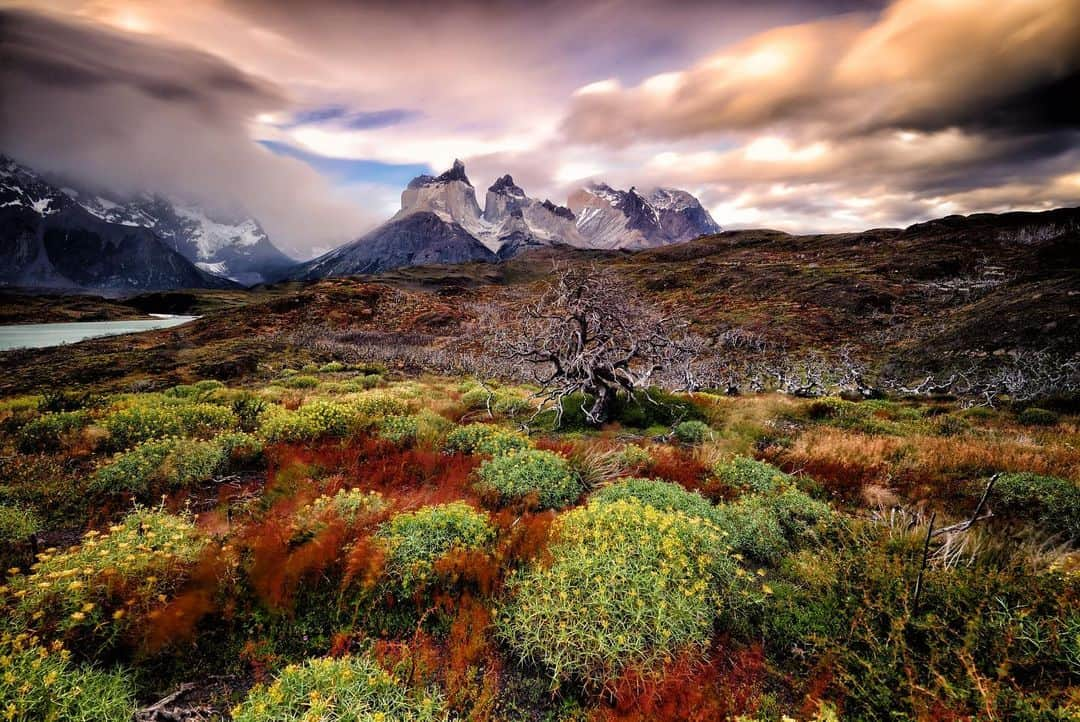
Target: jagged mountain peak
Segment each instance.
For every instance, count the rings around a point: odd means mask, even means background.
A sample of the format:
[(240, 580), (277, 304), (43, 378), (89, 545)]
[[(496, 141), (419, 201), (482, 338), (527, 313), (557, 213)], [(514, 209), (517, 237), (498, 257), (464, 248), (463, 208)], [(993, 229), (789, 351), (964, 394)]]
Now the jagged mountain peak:
[(465, 172), (465, 167), (463, 162), (459, 159), (455, 159), (451, 168), (440, 175), (436, 180), (444, 182), (451, 181), (461, 181), (467, 184), (471, 184)]
[(505, 174), (496, 180), (488, 189), (489, 192), (501, 193), (515, 197), (525, 197), (525, 193), (523, 189), (515, 183), (513, 177), (509, 174)]

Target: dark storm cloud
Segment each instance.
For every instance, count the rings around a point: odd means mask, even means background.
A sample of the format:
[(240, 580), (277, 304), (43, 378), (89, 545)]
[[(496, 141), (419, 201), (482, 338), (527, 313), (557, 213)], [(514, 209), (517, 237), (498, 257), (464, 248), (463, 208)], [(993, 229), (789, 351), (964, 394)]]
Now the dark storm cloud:
[(136, 36), (26, 11), (0, 11), (0, 86), (4, 95), (0, 115), (0, 150), (30, 165), (95, 187), (130, 193), (149, 190), (183, 197), (222, 211), (253, 213), (285, 250), (304, 256), (311, 245), (343, 240), (363, 230), (372, 220), (342, 201), (334, 201), (326, 181), (303, 163), (271, 154), (252, 141), (248, 127), (255, 113), (277, 110), (286, 103), (285, 94), (270, 83), (247, 74), (215, 56), (148, 37)]

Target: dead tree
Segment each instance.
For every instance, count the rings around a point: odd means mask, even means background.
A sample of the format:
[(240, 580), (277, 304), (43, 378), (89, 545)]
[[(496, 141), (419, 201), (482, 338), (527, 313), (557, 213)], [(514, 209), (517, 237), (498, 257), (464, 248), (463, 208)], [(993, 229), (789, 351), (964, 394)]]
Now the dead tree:
[(628, 284), (612, 273), (592, 267), (579, 268), (556, 267), (553, 280), (534, 302), (494, 320), (493, 353), (506, 363), (527, 367), (541, 390), (535, 397), (540, 401), (538, 414), (551, 408), (556, 415), (556, 426), (561, 422), (563, 401), (576, 392), (586, 396), (581, 408), (588, 423), (596, 425), (609, 421), (619, 392), (632, 397), (650, 385), (663, 370), (687, 364), (694, 349), (683, 344), (687, 323), (673, 316), (663, 315), (642, 301)]

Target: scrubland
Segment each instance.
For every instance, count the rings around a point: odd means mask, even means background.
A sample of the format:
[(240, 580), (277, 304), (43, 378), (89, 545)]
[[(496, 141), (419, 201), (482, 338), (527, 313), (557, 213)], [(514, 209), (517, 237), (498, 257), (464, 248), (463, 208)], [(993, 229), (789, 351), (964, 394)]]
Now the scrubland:
[[(189, 718), (259, 720), (1073, 719), (1080, 704), (1080, 504), (1080, 420), (1067, 408), (963, 408), (951, 401), (653, 394), (647, 401), (620, 403), (616, 421), (598, 430), (583, 425), (579, 398), (566, 401), (561, 428), (551, 429), (553, 414), (534, 416), (529, 388), (434, 376), (404, 377), (381, 368), (333, 363), (277, 370), (259, 383), (203, 381), (145, 393), (80, 393), (58, 390), (0, 401), (0, 720), (124, 720), (169, 694)], [(973, 518), (970, 528), (934, 533)]]

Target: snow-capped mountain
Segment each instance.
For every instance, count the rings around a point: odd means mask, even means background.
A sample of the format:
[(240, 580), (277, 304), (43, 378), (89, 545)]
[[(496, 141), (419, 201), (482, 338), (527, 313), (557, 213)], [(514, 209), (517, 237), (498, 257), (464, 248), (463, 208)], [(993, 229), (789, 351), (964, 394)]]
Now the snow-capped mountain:
[(9, 286), (82, 290), (87, 289), (120, 291), (183, 288), (228, 288), (237, 286), (232, 281), (199, 268), (144, 225), (116, 223), (92, 212), (73, 198), (71, 189), (60, 189), (26, 167), (0, 155), (0, 286)]
[(246, 285), (258, 283), (291, 267), (295, 263), (275, 247), (257, 221), (251, 218), (231, 218), (209, 214), (201, 208), (147, 193), (131, 198), (122, 198), (63, 185), (58, 187), (48, 182), (32, 170), (0, 156), (0, 165), (8, 175), (3, 182), (49, 201), (41, 210), (48, 214), (76, 204), (100, 220), (119, 225), (149, 229), (164, 243), (206, 272), (226, 277)]
[(147, 193), (121, 202), (94, 194), (64, 187), (63, 191), (93, 215), (113, 223), (149, 228), (166, 243), (205, 271), (230, 278), (246, 285), (259, 283), (293, 265), (293, 261), (275, 247), (257, 221), (251, 218), (231, 218), (209, 215), (204, 209)]
[(461, 161), (455, 161), (452, 168), (438, 176), (422, 175), (412, 180), (401, 194), (401, 209), (386, 223), (362, 237), (292, 271), (288, 277), (311, 279), (325, 276), (378, 272), (407, 265), (499, 260), (537, 246), (566, 245), (580, 248), (639, 249), (687, 241), (720, 229), (694, 196), (680, 190), (658, 189), (643, 197), (634, 187), (624, 192), (603, 184), (592, 184), (572, 195), (570, 207), (530, 198), (509, 174), (501, 177), (488, 188), (482, 210)]
[(684, 242), (719, 231), (720, 227), (692, 195), (682, 190), (658, 188), (643, 196), (632, 186), (629, 191), (620, 191), (602, 183), (594, 183), (580, 189), (570, 196), (569, 205), (575, 215), (578, 231), (588, 240), (591, 247), (610, 249), (643, 249)]

